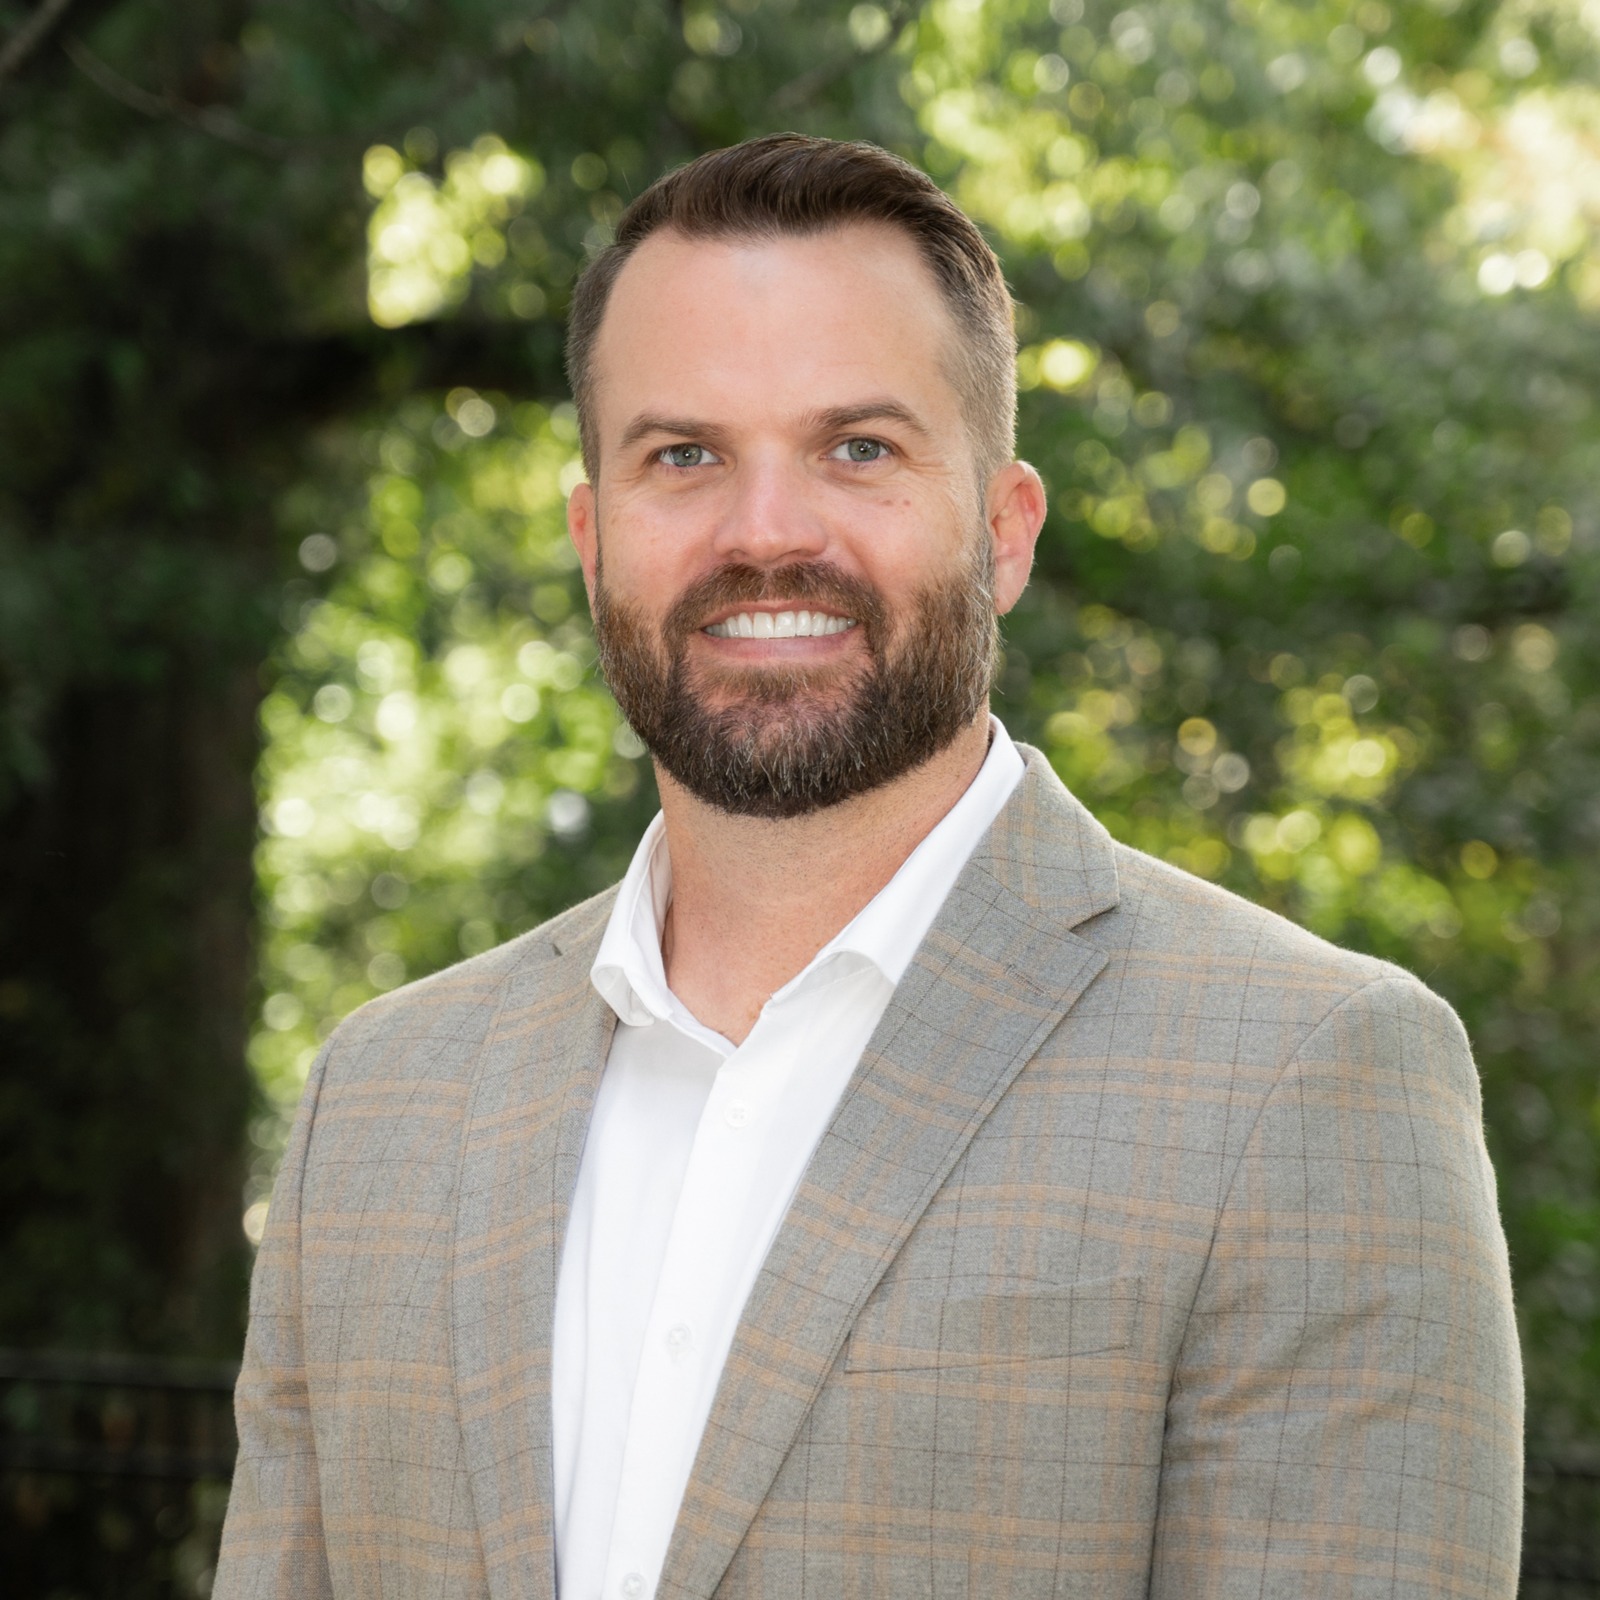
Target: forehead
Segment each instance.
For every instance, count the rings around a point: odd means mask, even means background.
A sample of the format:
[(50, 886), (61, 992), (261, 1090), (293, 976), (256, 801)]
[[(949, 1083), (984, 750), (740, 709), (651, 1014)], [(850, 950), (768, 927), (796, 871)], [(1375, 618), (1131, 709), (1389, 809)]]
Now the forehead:
[(612, 289), (594, 351), (592, 391), (601, 437), (612, 436), (640, 409), (734, 419), (847, 405), (887, 393), (930, 414), (931, 420), (956, 419), (960, 404), (949, 374), (957, 328), (935, 277), (908, 234), (885, 224), (845, 226), (801, 237), (691, 239), (666, 229), (647, 238), (624, 264)]

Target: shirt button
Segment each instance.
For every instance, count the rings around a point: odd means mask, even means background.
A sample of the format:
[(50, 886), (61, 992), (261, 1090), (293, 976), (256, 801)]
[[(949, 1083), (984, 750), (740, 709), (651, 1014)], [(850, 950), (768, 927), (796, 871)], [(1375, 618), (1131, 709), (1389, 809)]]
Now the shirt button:
[(685, 1323), (679, 1323), (670, 1328), (665, 1335), (665, 1342), (670, 1355), (675, 1360), (680, 1359), (688, 1350), (692, 1342), (692, 1331)]
[(753, 1114), (751, 1106), (746, 1102), (735, 1100), (728, 1105), (725, 1112), (725, 1122), (732, 1128), (741, 1128), (748, 1124)]
[(645, 1593), (645, 1580), (641, 1573), (633, 1572), (626, 1575), (621, 1581), (619, 1586), (621, 1594), (628, 1600), (638, 1600)]

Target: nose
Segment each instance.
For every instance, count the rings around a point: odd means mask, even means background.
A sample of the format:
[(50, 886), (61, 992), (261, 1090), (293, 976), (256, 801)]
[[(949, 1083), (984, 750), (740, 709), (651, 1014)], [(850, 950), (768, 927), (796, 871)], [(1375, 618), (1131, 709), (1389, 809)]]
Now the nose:
[(829, 532), (802, 467), (776, 455), (753, 454), (742, 461), (715, 533), (715, 553), (721, 561), (773, 567), (797, 560), (818, 558), (829, 546)]

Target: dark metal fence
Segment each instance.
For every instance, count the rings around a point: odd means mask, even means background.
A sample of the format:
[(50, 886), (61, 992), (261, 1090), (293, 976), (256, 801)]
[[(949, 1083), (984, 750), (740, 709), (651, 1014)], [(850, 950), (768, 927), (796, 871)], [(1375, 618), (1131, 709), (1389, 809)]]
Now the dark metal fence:
[[(0, 1352), (0, 1586), (11, 1600), (203, 1600), (209, 1593), (235, 1447), (231, 1402), (236, 1363), (157, 1360), (142, 1357)], [(1554, 1460), (1535, 1454), (1529, 1456), (1521, 1600), (1600, 1600), (1600, 1458)]]
[(1586, 1461), (1569, 1457), (1558, 1461), (1531, 1454), (1526, 1464), (1525, 1527), (1520, 1600), (1589, 1600), (1600, 1595), (1600, 1453)]
[(117, 1355), (0, 1352), (0, 1383), (6, 1390), (4, 1433), (0, 1433), (0, 1465), (8, 1470), (171, 1479), (228, 1478), (236, 1448), (231, 1397), (238, 1370), (238, 1362), (186, 1362)]
[(231, 1401), (237, 1363), (157, 1360), (135, 1356), (0, 1352), (0, 1585), (8, 1600), (204, 1600), (210, 1591), (235, 1448)]

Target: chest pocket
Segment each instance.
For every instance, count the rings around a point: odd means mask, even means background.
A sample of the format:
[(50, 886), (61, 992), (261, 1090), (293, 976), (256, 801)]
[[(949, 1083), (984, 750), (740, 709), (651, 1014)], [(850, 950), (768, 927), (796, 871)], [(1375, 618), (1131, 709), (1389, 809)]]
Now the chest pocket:
[(1133, 1274), (1020, 1293), (938, 1298), (893, 1294), (865, 1308), (852, 1331), (846, 1355), (845, 1372), (901, 1371), (969, 1367), (1083, 1356), (1123, 1349), (1129, 1344), (1142, 1281)]

